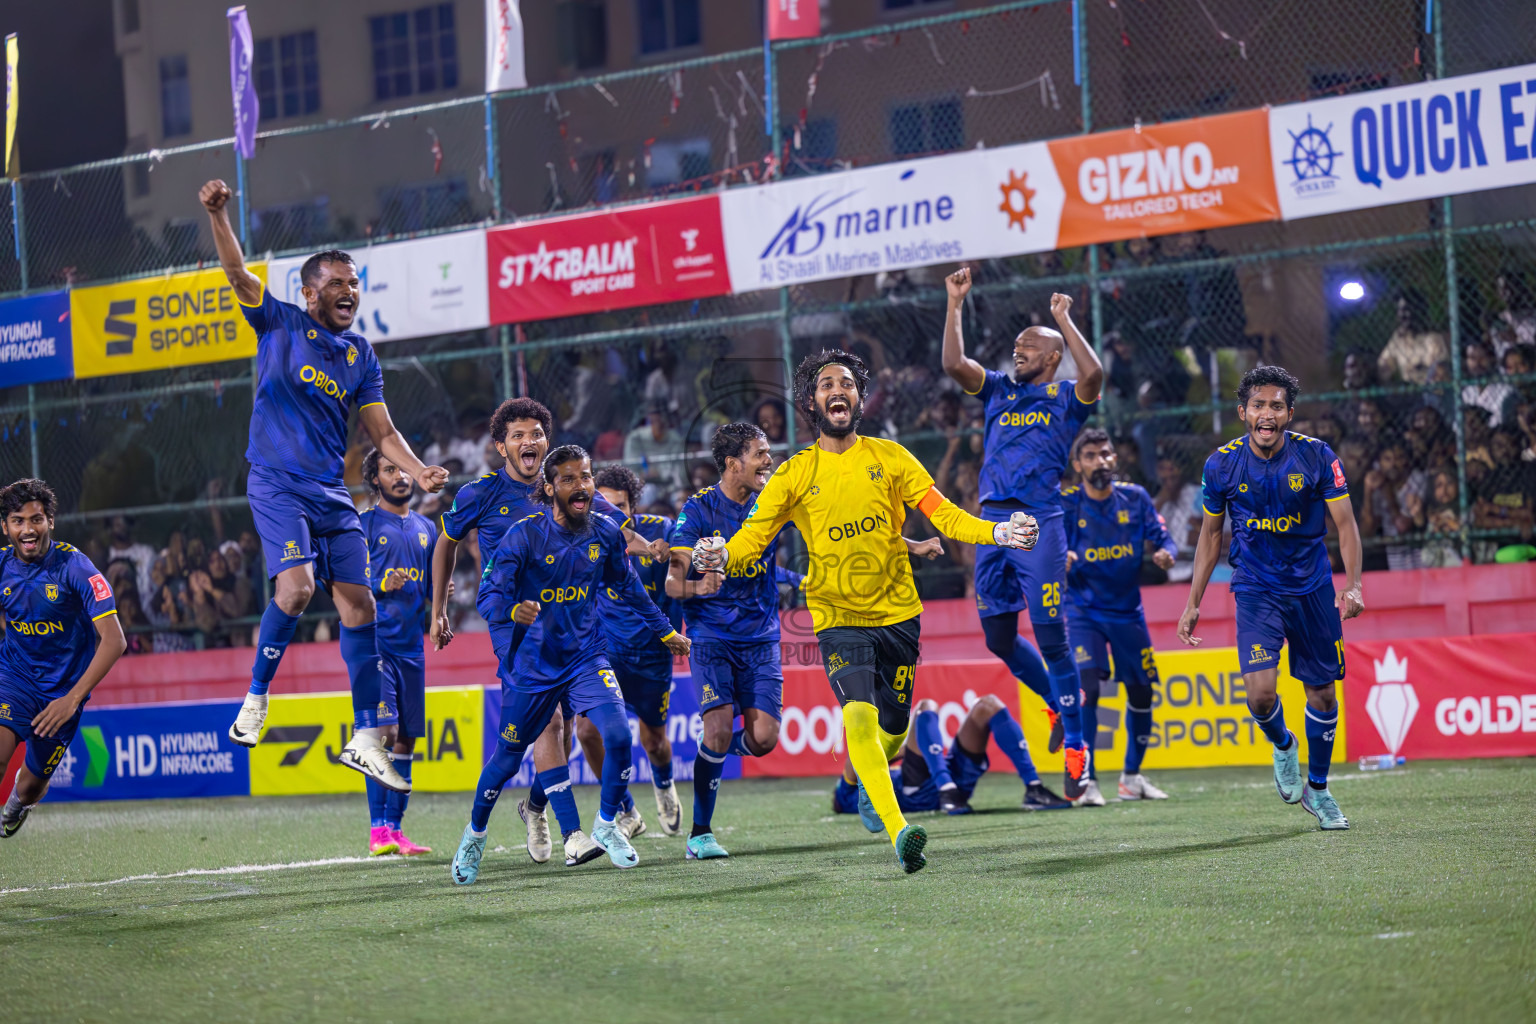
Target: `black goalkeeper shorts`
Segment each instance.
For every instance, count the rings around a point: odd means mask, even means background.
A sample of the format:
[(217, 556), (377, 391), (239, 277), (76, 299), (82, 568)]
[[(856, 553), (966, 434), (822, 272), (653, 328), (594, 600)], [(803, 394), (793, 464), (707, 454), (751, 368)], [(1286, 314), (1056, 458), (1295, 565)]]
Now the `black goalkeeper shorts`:
[(830, 627), (817, 633), (820, 651), (830, 684), (841, 706), (855, 700), (876, 706), (881, 730), (894, 735), (906, 733), (914, 701), (915, 669), (919, 651), (920, 617), (914, 617), (903, 622), (883, 626), (861, 627), (852, 626)]

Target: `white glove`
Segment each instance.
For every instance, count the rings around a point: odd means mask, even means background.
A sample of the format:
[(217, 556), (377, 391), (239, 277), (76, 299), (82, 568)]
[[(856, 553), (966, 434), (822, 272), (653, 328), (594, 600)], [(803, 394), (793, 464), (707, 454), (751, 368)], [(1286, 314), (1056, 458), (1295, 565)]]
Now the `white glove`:
[(1028, 551), (1035, 547), (1039, 536), (1039, 527), (1034, 517), (1022, 511), (1014, 511), (1007, 522), (999, 522), (994, 527), (993, 535), (995, 545)]
[(694, 546), (691, 557), (692, 564), (695, 570), (701, 573), (714, 572), (724, 572), (727, 561), (726, 542), (723, 538), (712, 536), (699, 539)]

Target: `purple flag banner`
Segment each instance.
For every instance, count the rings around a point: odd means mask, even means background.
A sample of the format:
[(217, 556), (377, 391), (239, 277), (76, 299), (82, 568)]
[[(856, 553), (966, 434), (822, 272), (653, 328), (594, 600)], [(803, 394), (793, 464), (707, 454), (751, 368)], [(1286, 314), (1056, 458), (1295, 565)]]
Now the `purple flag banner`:
[(259, 105), (253, 78), (253, 43), (250, 26), (245, 5), (227, 9), (230, 38), (231, 80), (236, 150), (243, 159), (253, 159), (255, 137), (258, 123)]

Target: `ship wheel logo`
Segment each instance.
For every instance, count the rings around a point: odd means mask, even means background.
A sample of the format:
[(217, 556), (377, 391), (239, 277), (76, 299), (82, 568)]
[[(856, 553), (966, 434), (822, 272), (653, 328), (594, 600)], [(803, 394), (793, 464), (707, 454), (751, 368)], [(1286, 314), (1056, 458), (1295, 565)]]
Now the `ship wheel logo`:
[(1333, 149), (1329, 135), (1333, 127), (1332, 123), (1322, 129), (1312, 126), (1310, 113), (1307, 119), (1307, 126), (1301, 133), (1289, 132), (1293, 141), (1291, 157), (1284, 162), (1291, 167), (1297, 182), (1334, 178), (1333, 167), (1335, 159), (1343, 154)]
[(1036, 196), (1036, 191), (1027, 187), (1027, 175), (1010, 171), (1009, 181), (999, 185), (1003, 198), (998, 210), (1008, 215), (1010, 227), (1017, 227), (1022, 231), (1026, 230), (1026, 220), (1036, 216), (1030, 202)]

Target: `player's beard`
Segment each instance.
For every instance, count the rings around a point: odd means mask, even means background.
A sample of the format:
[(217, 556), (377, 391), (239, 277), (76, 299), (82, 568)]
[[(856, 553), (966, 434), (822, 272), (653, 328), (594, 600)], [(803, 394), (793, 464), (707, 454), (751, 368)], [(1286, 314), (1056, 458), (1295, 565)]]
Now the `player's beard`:
[(851, 405), (849, 419), (845, 426), (834, 426), (827, 419), (821, 403), (812, 401), (813, 422), (818, 432), (832, 438), (841, 439), (847, 437), (855, 431), (862, 417), (863, 411), (863, 401), (861, 396)]
[(1113, 482), (1113, 471), (1107, 467), (1100, 467), (1088, 475), (1088, 481), (1095, 489), (1102, 490), (1110, 489)]
[(33, 530), (27, 529), (18, 534), (11, 535), (9, 539), (19, 559), (24, 562), (33, 563), (41, 561), (51, 547), (51, 532), (46, 529)]
[(568, 499), (562, 499), (557, 493), (554, 497), (555, 503), (568, 528), (573, 532), (582, 532), (587, 527), (591, 505), (591, 495), (583, 492), (572, 493), (571, 498), (576, 498), (579, 494), (585, 498), (586, 504), (584, 508), (578, 511), (573, 509)]

